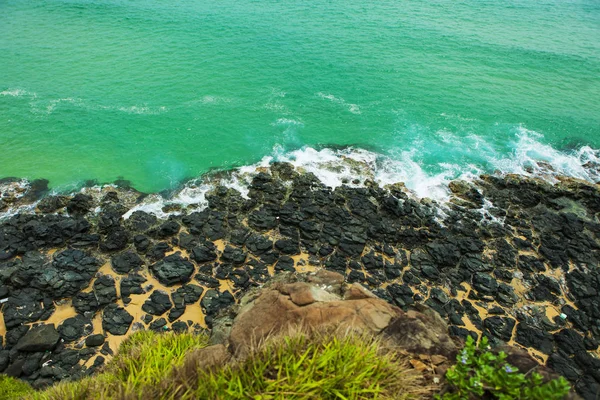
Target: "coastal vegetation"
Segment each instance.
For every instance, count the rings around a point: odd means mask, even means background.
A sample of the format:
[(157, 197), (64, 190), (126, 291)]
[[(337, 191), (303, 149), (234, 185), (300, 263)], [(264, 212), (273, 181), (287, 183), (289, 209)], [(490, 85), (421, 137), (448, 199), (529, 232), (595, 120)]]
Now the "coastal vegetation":
[(122, 343), (117, 354), (100, 374), (77, 381), (65, 381), (37, 393), (26, 383), (0, 374), (0, 400), (30, 399), (34, 400), (141, 399), (336, 399), (412, 399), (431, 398), (453, 400), (479, 398), (485, 395), (500, 399), (543, 400), (561, 400), (569, 393), (570, 387), (563, 377), (545, 382), (538, 373), (524, 374), (506, 362), (506, 354), (489, 352), (487, 339), (483, 337), (478, 346), (471, 337), (458, 355), (456, 364), (449, 369), (442, 384), (427, 383), (426, 375), (410, 366), (407, 354), (372, 336), (345, 332), (307, 332), (298, 330), (282, 335), (276, 335), (263, 343), (252, 348), (250, 352), (239, 359), (216, 358), (209, 353), (200, 351), (208, 346), (208, 337), (203, 334), (156, 333), (151, 331), (138, 331)]

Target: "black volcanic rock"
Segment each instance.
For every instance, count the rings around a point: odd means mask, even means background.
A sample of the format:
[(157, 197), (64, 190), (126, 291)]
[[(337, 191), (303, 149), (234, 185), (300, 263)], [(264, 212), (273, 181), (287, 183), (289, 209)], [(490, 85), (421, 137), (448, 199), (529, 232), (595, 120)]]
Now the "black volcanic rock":
[(66, 207), (70, 200), (67, 196), (47, 196), (42, 199), (38, 202), (37, 207), (41, 212), (46, 213), (51, 213), (63, 208)]
[(93, 206), (93, 199), (91, 196), (79, 193), (78, 193), (68, 202), (67, 207), (67, 211), (72, 215), (82, 215), (87, 213)]
[(58, 331), (62, 339), (66, 342), (72, 342), (91, 332), (93, 330), (92, 325), (90, 320), (78, 314), (77, 316), (64, 320), (61, 325), (58, 326)]
[(516, 332), (515, 341), (523, 346), (535, 348), (545, 354), (550, 354), (553, 352), (554, 344), (552, 335), (545, 331), (535, 327), (525, 322), (521, 322), (517, 325)]
[(78, 313), (83, 314), (90, 312), (94, 312), (100, 308), (98, 302), (94, 293), (92, 292), (80, 292), (72, 298), (72, 302), (73, 306)]
[(217, 259), (216, 249), (215, 245), (211, 242), (206, 241), (193, 248), (191, 253), (190, 258), (200, 264), (206, 262), (213, 261)]
[(510, 341), (515, 323), (514, 319), (506, 317), (494, 316), (486, 318), (483, 322), (483, 333), (487, 336), (492, 339), (498, 339), (502, 341), (506, 342)]
[(214, 289), (211, 289), (206, 292), (201, 302), (201, 306), (204, 312), (207, 326), (212, 327), (212, 320), (218, 311), (227, 307), (235, 303), (235, 299), (229, 291), (220, 292)]
[(185, 283), (189, 281), (194, 271), (194, 265), (185, 258), (181, 257), (179, 253), (176, 253), (166, 257), (150, 267), (150, 269), (155, 277), (163, 284), (169, 286), (180, 283)]
[(109, 275), (102, 275), (97, 277), (93, 285), (93, 291), (99, 306), (101, 307), (114, 302), (117, 298), (117, 293), (114, 278)]
[(125, 335), (129, 329), (130, 326), (133, 321), (133, 317), (123, 308), (118, 306), (115, 304), (111, 304), (104, 308), (102, 319), (102, 328), (110, 333), (114, 335)]
[(14, 350), (26, 352), (35, 352), (51, 350), (55, 347), (60, 339), (60, 335), (59, 334), (53, 325), (40, 325), (29, 330), (23, 337), (19, 339), (18, 343), (14, 346)]
[(498, 284), (492, 276), (488, 274), (478, 272), (473, 275), (473, 281), (472, 279), (473, 288), (479, 292), (485, 295), (494, 295), (498, 290)]
[(132, 294), (143, 294), (144, 292), (142, 285), (146, 280), (144, 277), (138, 274), (133, 273), (121, 279), (120, 286), (121, 296), (124, 297), (130, 296)]
[(159, 316), (163, 314), (167, 311), (172, 308), (173, 304), (172, 304), (168, 294), (159, 290), (155, 290), (146, 301), (142, 306), (142, 310), (150, 314)]
[(142, 259), (133, 251), (127, 251), (120, 253), (116, 254), (111, 257), (111, 266), (117, 273), (122, 274), (127, 274), (133, 269), (141, 267), (143, 263)]
[(99, 260), (93, 257), (89, 256), (83, 251), (75, 249), (69, 249), (55, 254), (53, 262), (49, 264), (44, 265), (40, 272), (37, 266), (32, 266), (36, 269), (36, 273), (32, 278), (30, 285), (39, 289), (53, 298), (57, 299), (72, 296), (88, 285), (91, 279), (98, 269), (101, 264)]
[(240, 249), (232, 246), (226, 246), (221, 256), (221, 260), (227, 263), (230, 263), (234, 265), (240, 266), (246, 261), (247, 253)]
[(88, 336), (85, 340), (85, 342), (86, 346), (91, 347), (95, 347), (103, 345), (105, 341), (105, 336), (101, 334), (95, 334)]
[(120, 226), (116, 228), (112, 229), (107, 233), (105, 237), (100, 243), (100, 249), (105, 252), (111, 252), (118, 251), (122, 250), (126, 248), (130, 240), (130, 235), (125, 229)]

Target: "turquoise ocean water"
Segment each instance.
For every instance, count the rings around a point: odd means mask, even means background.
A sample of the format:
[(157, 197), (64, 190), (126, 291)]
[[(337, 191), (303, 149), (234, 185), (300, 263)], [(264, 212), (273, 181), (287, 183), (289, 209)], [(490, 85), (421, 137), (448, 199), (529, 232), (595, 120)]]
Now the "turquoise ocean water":
[[(289, 0), (158, 1), (144, 0), (4, 0), (0, 2), (0, 177), (47, 178), (53, 188), (68, 188), (90, 178), (107, 183), (119, 178), (129, 179), (141, 191), (159, 191), (211, 170), (252, 164), (269, 155), (284, 158), (305, 146), (317, 149), (350, 145), (381, 155), (392, 169), (416, 188), (423, 179), (450, 179), (466, 172), (521, 171), (534, 161), (544, 161), (563, 174), (586, 175), (580, 164), (598, 159), (600, 144), (600, 2), (596, 0), (439, 0), (423, 1)], [(303, 151), (302, 156), (323, 157), (323, 153)]]

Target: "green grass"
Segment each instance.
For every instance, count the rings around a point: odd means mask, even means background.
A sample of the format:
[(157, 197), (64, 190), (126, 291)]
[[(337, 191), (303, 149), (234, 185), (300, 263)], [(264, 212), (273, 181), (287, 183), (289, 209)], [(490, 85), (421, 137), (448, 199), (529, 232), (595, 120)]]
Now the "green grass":
[(4, 375), (0, 374), (0, 400), (14, 400), (23, 398), (24, 396), (33, 392), (33, 389), (26, 383), (17, 379)]
[(161, 383), (174, 367), (180, 365), (188, 352), (207, 346), (208, 340), (207, 336), (203, 335), (166, 333), (158, 334), (151, 331), (141, 331), (134, 334), (123, 342), (114, 358), (105, 368), (103, 372), (95, 376), (74, 382), (62, 382), (43, 392), (36, 393), (32, 398), (38, 400), (66, 400), (147, 399), (153, 399)]
[(128, 389), (135, 391), (145, 386), (154, 386), (159, 384), (171, 371), (173, 367), (181, 364), (187, 353), (194, 349), (206, 347), (209, 339), (203, 335), (167, 333), (157, 334), (151, 331), (141, 331), (122, 344), (117, 355), (107, 366), (106, 372), (113, 375), (118, 381), (124, 383)]
[(105, 400), (163, 399), (167, 400), (184, 399), (354, 399), (416, 399), (432, 392), (430, 386), (424, 384), (421, 374), (407, 366), (405, 358), (371, 337), (345, 333), (313, 334), (299, 332), (273, 338), (251, 350), (244, 358), (233, 361), (223, 360), (209, 368), (197, 368), (207, 355), (197, 350), (207, 346), (207, 336), (168, 333), (162, 334), (147, 331), (136, 333), (121, 345), (117, 354), (98, 375), (75, 382), (62, 382), (42, 392), (38, 392), (28, 398), (36, 400)]
[(403, 357), (398, 357), (395, 352), (385, 349), (382, 343), (370, 337), (347, 334), (322, 335), (318, 334), (297, 333), (292, 335), (271, 340), (253, 352), (244, 360), (221, 369), (200, 373), (194, 385), (181, 396), (186, 399), (391, 399), (415, 399), (428, 392), (423, 386), (421, 374), (407, 366)]

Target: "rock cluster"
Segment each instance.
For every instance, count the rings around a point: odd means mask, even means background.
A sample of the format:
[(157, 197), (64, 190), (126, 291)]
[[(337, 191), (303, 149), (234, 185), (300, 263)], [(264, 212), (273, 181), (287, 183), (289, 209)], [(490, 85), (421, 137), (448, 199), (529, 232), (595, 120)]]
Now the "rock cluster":
[[(80, 376), (91, 372), (104, 361), (91, 335), (123, 335), (140, 328), (187, 330), (194, 324), (186, 310), (202, 313), (209, 329), (219, 311), (239, 301), (243, 293), (268, 281), (273, 274), (319, 268), (340, 273), (348, 283), (358, 283), (372, 289), (376, 295), (402, 310), (422, 303), (436, 311), (456, 337), (487, 335), (496, 346), (506, 342), (526, 347), (539, 360), (569, 378), (584, 398), (594, 398), (600, 391), (597, 344), (600, 339), (600, 191), (598, 185), (565, 178), (555, 184), (514, 175), (500, 177), (484, 176), (473, 182), (452, 182), (453, 200), (443, 205), (425, 199), (416, 200), (400, 185), (382, 188), (369, 181), (362, 187), (327, 188), (313, 174), (296, 172), (290, 164), (276, 163), (253, 177), (247, 199), (235, 190), (217, 185), (207, 196), (206, 209), (184, 209), (164, 221), (142, 211), (134, 211), (127, 220), (122, 217), (141, 195), (130, 189), (108, 189), (96, 195), (50, 196), (39, 202), (35, 213), (17, 215), (0, 222), (0, 298), (5, 329), (0, 352), (0, 369), (41, 386), (68, 376)], [(29, 330), (54, 323), (60, 339), (49, 351), (31, 353), (15, 348)], [(70, 302), (79, 319), (55, 320), (64, 301)]]

